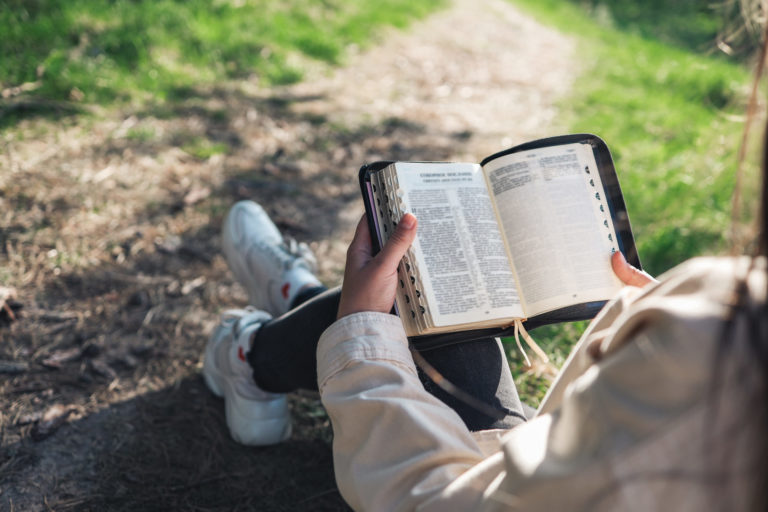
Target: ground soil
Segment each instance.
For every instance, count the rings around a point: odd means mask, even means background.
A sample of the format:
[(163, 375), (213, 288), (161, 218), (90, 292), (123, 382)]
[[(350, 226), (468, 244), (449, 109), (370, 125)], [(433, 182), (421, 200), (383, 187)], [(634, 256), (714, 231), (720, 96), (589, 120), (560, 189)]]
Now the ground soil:
[(0, 136), (0, 510), (275, 510), (347, 510), (334, 483), (331, 455), (332, 429), (315, 392), (290, 394), (295, 429), (291, 440), (270, 448), (245, 448), (229, 440), (221, 403), (206, 388), (200, 376), (202, 349), (222, 310), (245, 305), (245, 292), (234, 282), (219, 251), (219, 226), (229, 206), (238, 199), (255, 199), (265, 206), (284, 233), (310, 245), (318, 256), (321, 280), (330, 285), (340, 282), (345, 250), (362, 209), (355, 172), (362, 163), (379, 159), (475, 161), (509, 145), (559, 131), (556, 103), (569, 89), (576, 73), (573, 42), (528, 18), (502, 0), (457, 0), (452, 6), (403, 32), (385, 32), (369, 51), (351, 51), (345, 66), (334, 70), (313, 66), (299, 85), (267, 89), (250, 80), (187, 91), (184, 97), (171, 103), (114, 110), (94, 109), (86, 116), (61, 107), (52, 119), (25, 119)]

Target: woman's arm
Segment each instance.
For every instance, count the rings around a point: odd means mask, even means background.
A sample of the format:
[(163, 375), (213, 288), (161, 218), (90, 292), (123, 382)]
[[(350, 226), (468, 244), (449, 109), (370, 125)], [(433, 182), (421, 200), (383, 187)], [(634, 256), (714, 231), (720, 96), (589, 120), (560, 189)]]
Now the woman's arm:
[[(361, 220), (349, 251), (338, 321), (323, 334), (318, 345), (318, 375), (320, 392), (334, 428), (334, 462), (337, 482), (344, 498), (357, 510), (413, 510), (422, 505), (442, 507), (441, 503), (450, 503), (452, 509), (473, 509), (487, 499), (487, 490), (504, 478), (506, 465), (501, 452), (486, 459), (472, 436), (455, 412), (426, 391), (419, 381), (400, 320), (389, 314), (394, 299), (397, 265), (415, 236), (415, 217), (399, 224), (394, 236), (379, 255), (372, 257), (367, 226)], [(617, 275), (628, 284), (643, 285), (651, 281), (649, 276), (635, 273), (625, 260), (617, 259), (613, 262)]]
[(410, 510), (439, 492), (466, 470), (482, 460), (482, 452), (457, 413), (424, 389), (419, 379), (400, 319), (388, 313), (393, 306), (397, 280), (397, 266), (416, 235), (416, 217), (406, 214), (381, 252), (373, 257), (370, 236), (365, 220), (361, 219), (348, 252), (337, 322), (322, 335), (318, 345), (318, 383), (322, 399), (334, 427), (334, 463), (338, 485), (347, 502), (356, 510)]
[[(332, 325), (322, 336), (318, 345), (318, 383), (323, 403), (331, 419), (334, 431), (333, 454), (337, 484), (346, 501), (356, 510), (414, 510), (420, 504), (438, 494), (461, 474), (484, 459), (482, 452), (457, 413), (425, 390), (418, 378), (401, 322), (396, 316), (382, 313), (364, 312), (346, 316)], [(462, 492), (481, 496), (483, 485), (476, 489)]]

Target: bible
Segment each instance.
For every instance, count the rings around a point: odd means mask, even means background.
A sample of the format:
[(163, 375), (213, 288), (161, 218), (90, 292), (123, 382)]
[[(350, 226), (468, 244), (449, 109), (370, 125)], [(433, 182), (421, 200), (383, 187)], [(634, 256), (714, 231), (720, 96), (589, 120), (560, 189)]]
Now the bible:
[(586, 133), (547, 138), (516, 146), (487, 157), (478, 164), (446, 162), (376, 162), (362, 166), (359, 177), (375, 252), (382, 247), (405, 212), (412, 212), (419, 221), (416, 239), (399, 265), (395, 312), (401, 317), (407, 335), (416, 348), (426, 348), (458, 341), (511, 335), (516, 323), (529, 329), (546, 324), (591, 318), (623, 286), (611, 269), (610, 254), (621, 250), (632, 265), (641, 268), (616, 172), (608, 148), (601, 138)]

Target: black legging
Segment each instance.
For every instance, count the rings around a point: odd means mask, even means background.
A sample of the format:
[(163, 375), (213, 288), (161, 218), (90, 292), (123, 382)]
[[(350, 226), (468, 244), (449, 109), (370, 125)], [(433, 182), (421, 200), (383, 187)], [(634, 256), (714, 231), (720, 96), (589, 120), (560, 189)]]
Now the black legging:
[[(316, 349), (319, 337), (336, 319), (340, 296), (340, 287), (329, 291), (321, 287), (308, 290), (298, 296), (289, 312), (264, 324), (256, 333), (248, 359), (254, 370), (254, 378), (258, 386), (267, 391), (281, 393), (302, 389), (317, 390), (317, 372)], [(492, 339), (450, 345), (421, 352), (422, 356), (446, 379), (465, 392), (498, 410), (504, 411), (501, 419), (492, 417), (440, 388), (419, 369), (419, 377), (426, 390), (455, 410), (471, 431), (495, 428), (510, 428), (524, 421), (524, 414), (501, 343)]]

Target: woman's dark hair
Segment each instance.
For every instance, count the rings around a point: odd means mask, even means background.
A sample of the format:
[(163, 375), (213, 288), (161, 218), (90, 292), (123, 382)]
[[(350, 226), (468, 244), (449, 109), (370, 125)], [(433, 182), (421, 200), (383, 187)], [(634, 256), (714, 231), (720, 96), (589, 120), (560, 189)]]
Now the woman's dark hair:
[[(766, 116), (766, 125), (764, 129), (762, 155), (762, 172), (760, 188), (761, 192), (760, 195), (761, 199), (758, 214), (758, 230), (756, 248), (756, 255), (765, 257), (768, 256), (768, 116)], [(768, 36), (763, 44), (764, 52), (768, 49)]]
[[(714, 388), (722, 385), (725, 375), (719, 361), (726, 361), (734, 349), (733, 338), (741, 328), (746, 337), (747, 363), (739, 367), (747, 373), (739, 379), (744, 385), (744, 395), (715, 399), (714, 407), (718, 409), (720, 400), (740, 400), (744, 402), (743, 417), (738, 418), (736, 423), (756, 425), (760, 434), (753, 447), (753, 457), (757, 466), (749, 477), (753, 478), (752, 487), (758, 492), (750, 506), (750, 510), (768, 510), (768, 436), (768, 368), (768, 278), (765, 290), (750, 290), (747, 279), (754, 272), (766, 272), (766, 258), (768, 254), (768, 114), (761, 112), (764, 119), (761, 153), (760, 200), (755, 220), (756, 230), (748, 252), (752, 259), (746, 274), (737, 280), (732, 304), (721, 333), (716, 364)], [(733, 197), (732, 240), (733, 247), (740, 245), (738, 224), (741, 220), (741, 196), (740, 191), (749, 138), (750, 126), (758, 114), (758, 99), (761, 93), (761, 84), (768, 56), (768, 23), (763, 0), (741, 0), (743, 13), (755, 13), (754, 19), (749, 20), (753, 26), (762, 24), (762, 32), (752, 88), (747, 108), (747, 114), (739, 152), (737, 174)], [(725, 456), (730, 449), (729, 439), (718, 439)], [(731, 509), (730, 503), (722, 503), (724, 509)], [(730, 476), (734, 478), (745, 478), (744, 474)], [(718, 396), (717, 389), (713, 389), (713, 396)], [(743, 244), (739, 252), (745, 251)]]
[[(768, 291), (766, 289), (763, 302), (753, 309), (745, 311), (749, 328), (749, 335), (748, 344), (761, 379), (761, 395), (757, 395), (757, 400), (762, 406), (761, 415), (766, 434), (768, 431), (768, 400), (766, 396), (768, 392)], [(768, 258), (768, 115), (764, 115), (766, 119), (763, 136), (760, 190), (760, 201), (757, 216), (757, 238), (754, 251), (754, 258)], [(768, 510), (768, 464), (764, 464), (761, 470), (762, 481), (760, 485), (764, 494), (761, 498), (761, 506), (764, 510)], [(767, 22), (762, 44), (761, 59), (763, 63), (768, 55), (768, 24)], [(768, 456), (768, 440), (763, 436), (763, 446), (759, 450), (760, 456), (765, 461)], [(755, 82), (760, 81), (760, 75), (756, 75)]]

